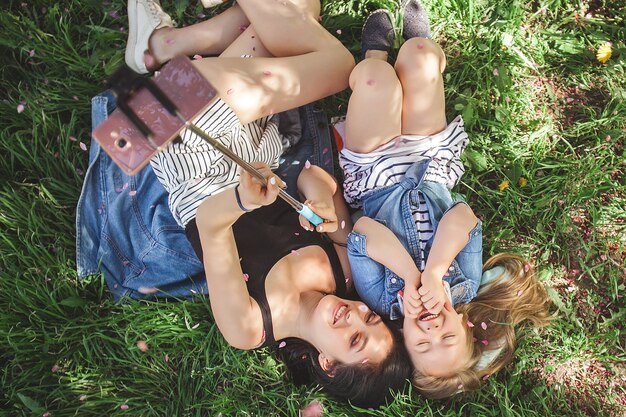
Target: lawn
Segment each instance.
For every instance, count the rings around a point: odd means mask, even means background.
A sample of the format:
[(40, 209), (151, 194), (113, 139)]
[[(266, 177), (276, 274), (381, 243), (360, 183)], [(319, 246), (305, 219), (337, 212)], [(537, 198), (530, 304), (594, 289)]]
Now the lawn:
[[(199, 298), (191, 302), (140, 302), (121, 305), (113, 303), (100, 275), (79, 282), (75, 269), (75, 209), (87, 163), (86, 145), (90, 142), (90, 98), (105, 88), (103, 81), (122, 63), (127, 24), (125, 3), (119, 0), (3, 1), (0, 11), (0, 267), (0, 416), (87, 416), (126, 415), (141, 416), (294, 415), (312, 400), (321, 400), (328, 416), (372, 415), (515, 416), (626, 416), (626, 304), (624, 300), (626, 281), (626, 73), (626, 5), (623, 0), (536, 0), (530, 1), (434, 0), (424, 3), (430, 12), (434, 39), (441, 43), (449, 59), (445, 76), (448, 119), (462, 113), (471, 141), (464, 155), (467, 171), (456, 191), (466, 194), (485, 227), (485, 256), (507, 250), (523, 255), (537, 265), (552, 300), (556, 320), (547, 329), (525, 332), (512, 366), (489, 378), (480, 391), (440, 402), (428, 401), (411, 391), (398, 396), (393, 403), (378, 410), (363, 410), (334, 401), (313, 388), (295, 387), (283, 380), (284, 369), (267, 350), (247, 352), (229, 348), (215, 327), (207, 300)], [(361, 25), (369, 11), (385, 6), (397, 14), (397, 3), (390, 0), (338, 1), (324, 1), (322, 23), (357, 55)], [(199, 1), (163, 0), (163, 5), (179, 24), (189, 24), (216, 11), (202, 10)], [(344, 92), (321, 103), (331, 117), (344, 113), (348, 95)], [(596, 57), (599, 47), (611, 41), (613, 55), (603, 63)], [(148, 343), (145, 353), (136, 345), (139, 340)]]

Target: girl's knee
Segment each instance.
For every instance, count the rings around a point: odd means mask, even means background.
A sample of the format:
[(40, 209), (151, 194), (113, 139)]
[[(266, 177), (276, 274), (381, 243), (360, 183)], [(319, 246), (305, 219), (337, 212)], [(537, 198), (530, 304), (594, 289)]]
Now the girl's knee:
[(446, 62), (445, 55), (439, 45), (430, 39), (422, 38), (411, 38), (404, 43), (400, 49), (395, 65), (396, 69), (399, 73), (409, 69), (413, 71), (419, 71), (423, 73), (437, 75), (441, 74), (445, 70)]
[(349, 83), (352, 90), (379, 87), (385, 87), (394, 88), (399, 82), (395, 70), (390, 64), (385, 61), (378, 59), (365, 59), (356, 65), (351, 74)]

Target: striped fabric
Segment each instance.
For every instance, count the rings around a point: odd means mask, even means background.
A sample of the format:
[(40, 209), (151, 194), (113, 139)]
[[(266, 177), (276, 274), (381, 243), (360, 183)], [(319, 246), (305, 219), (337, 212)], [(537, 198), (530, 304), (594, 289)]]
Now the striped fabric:
[(421, 261), (417, 268), (421, 271), (423, 271), (425, 267), (425, 248), (428, 241), (433, 236), (433, 231), (432, 224), (429, 217), (428, 210), (425, 199), (421, 191), (419, 194), (419, 204), (417, 207), (412, 205), (411, 208), (412, 216), (415, 223), (418, 234)]
[[(176, 221), (183, 227), (196, 216), (197, 209), (206, 197), (235, 186), (239, 179), (239, 167), (212, 147), (196, 134), (186, 129), (180, 132), (180, 140), (174, 141), (163, 151), (153, 157), (151, 165), (157, 177), (169, 193), (169, 207)], [(278, 158), (282, 152), (282, 140), (278, 130), (278, 124), (273, 116), (265, 117), (243, 126), (234, 112), (218, 97), (205, 112), (194, 121), (196, 125), (226, 146), (247, 162), (260, 161), (270, 165), (272, 169), (278, 168)]]
[(459, 180), (464, 172), (464, 167), (460, 157), (469, 140), (461, 116), (457, 116), (451, 124), (443, 131), (431, 136), (400, 136), (370, 153), (356, 153), (344, 148), (339, 155), (339, 162), (344, 174), (344, 195), (348, 204), (355, 208), (361, 208), (363, 195), (372, 190), (400, 182), (411, 165), (420, 159), (427, 158), (432, 160), (423, 179), (445, 184), (448, 188), (452, 188)]

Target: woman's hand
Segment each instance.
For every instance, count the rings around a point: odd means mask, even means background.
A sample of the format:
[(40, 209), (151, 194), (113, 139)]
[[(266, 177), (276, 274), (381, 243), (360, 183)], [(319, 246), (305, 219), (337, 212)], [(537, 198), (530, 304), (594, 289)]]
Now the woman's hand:
[(330, 233), (335, 232), (338, 228), (337, 216), (334, 207), (329, 207), (326, 203), (307, 200), (304, 204), (308, 206), (312, 211), (325, 221), (316, 227), (311, 223), (304, 216), (300, 215), (299, 218), (300, 225), (307, 231), (317, 230), (319, 232)]
[(421, 286), (418, 290), (424, 307), (432, 314), (438, 314), (442, 309), (448, 300), (442, 279), (436, 276), (423, 273), (421, 280)]
[(245, 170), (241, 169), (240, 181), (238, 190), (242, 206), (248, 210), (252, 210), (264, 206), (272, 204), (277, 198), (280, 188), (285, 186), (284, 182), (272, 172), (268, 165), (261, 162), (256, 161), (250, 163), (267, 179), (267, 185), (264, 184)]

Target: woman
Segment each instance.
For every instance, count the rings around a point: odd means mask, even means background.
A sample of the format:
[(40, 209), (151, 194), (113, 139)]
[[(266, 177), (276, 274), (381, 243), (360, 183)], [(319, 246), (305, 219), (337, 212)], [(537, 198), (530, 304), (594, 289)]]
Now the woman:
[(281, 182), (269, 169), (276, 164), (280, 151), (280, 138), (272, 114), (302, 105), (344, 89), (354, 62), (348, 51), (318, 24), (319, 2), (307, 0), (270, 2), (243, 0), (213, 19), (187, 28), (171, 29), (171, 20), (154, 1), (136, 0), (129, 3), (130, 29), (126, 56), (128, 65), (140, 71), (156, 68), (176, 54), (222, 54), (218, 57), (193, 61), (196, 67), (217, 90), (218, 96), (195, 122), (247, 160), (254, 163), (268, 181), (264, 185), (223, 157), (190, 132), (181, 132), (181, 141), (171, 145), (151, 162), (154, 171), (170, 194), (169, 202), (173, 215), (186, 232), (204, 265), (211, 305), (216, 323), (229, 344), (243, 350), (285, 343), (280, 350), (296, 381), (316, 381), (332, 394), (363, 406), (376, 406), (389, 396), (389, 388), (400, 389), (410, 374), (404, 347), (376, 314), (360, 302), (343, 299), (350, 281), (345, 245), (348, 229), (337, 227), (350, 219), (333, 178), (317, 167), (305, 168), (298, 179), (298, 190), (325, 222), (317, 227), (317, 233), (305, 233), (302, 228), (312, 231), (313, 227), (284, 202), (276, 199)]

